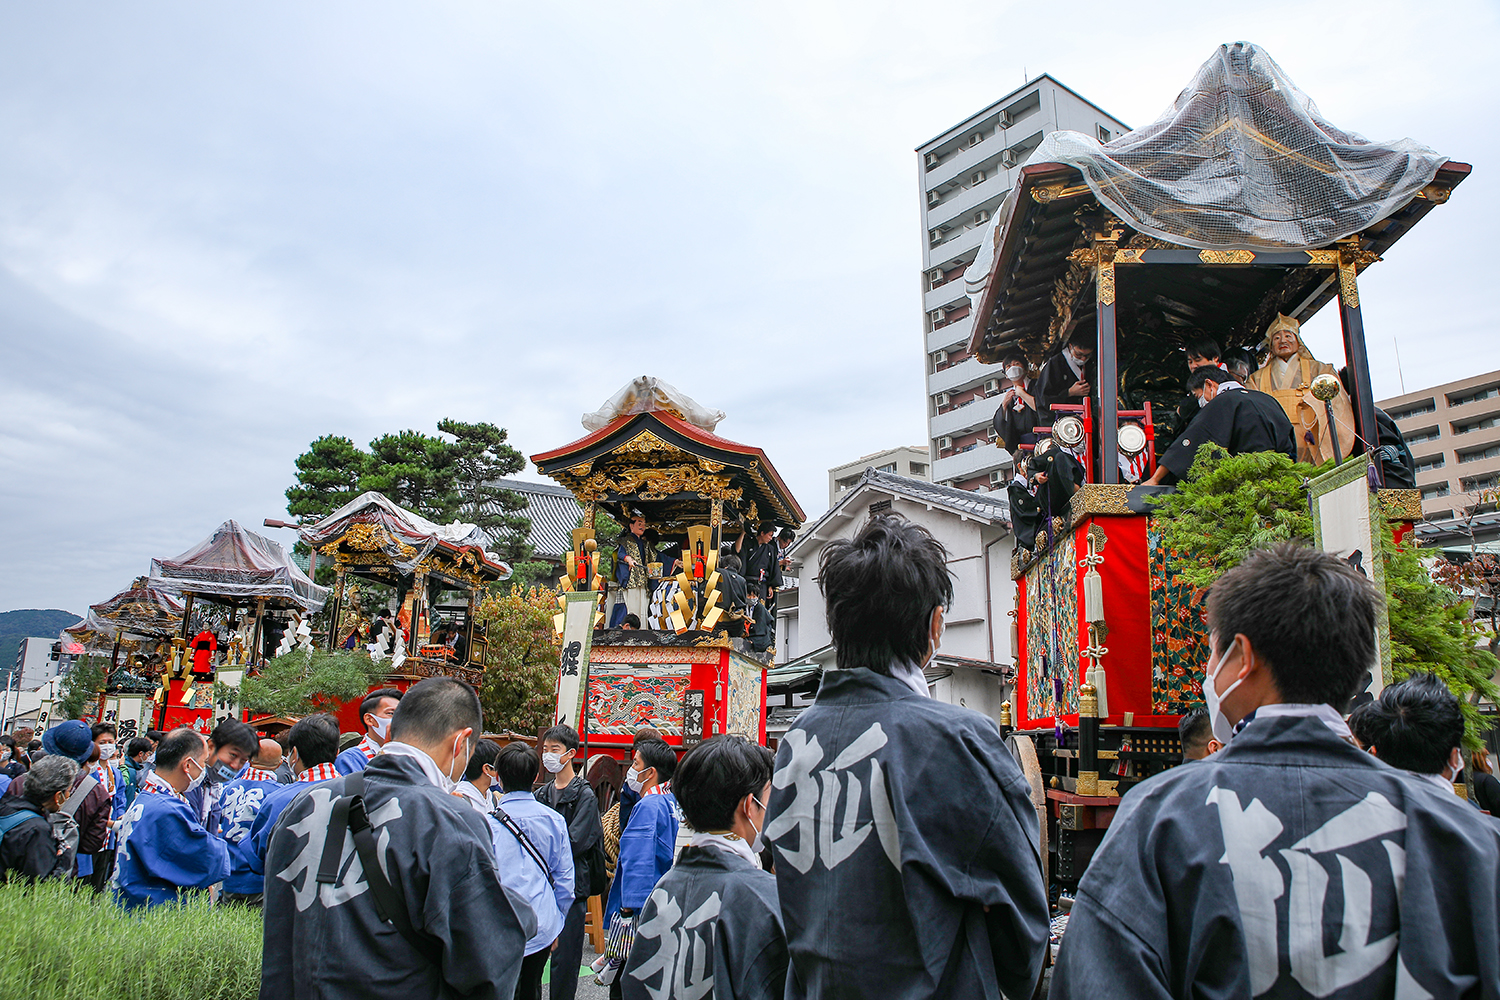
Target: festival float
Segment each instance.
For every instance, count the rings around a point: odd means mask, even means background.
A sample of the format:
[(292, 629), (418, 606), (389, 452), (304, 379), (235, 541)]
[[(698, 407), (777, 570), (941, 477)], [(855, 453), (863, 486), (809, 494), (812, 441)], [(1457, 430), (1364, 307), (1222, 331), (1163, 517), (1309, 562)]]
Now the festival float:
[[(1072, 447), (1088, 472), (1064, 509), (1048, 511), (1032, 552), (1018, 548), (1014, 560), (1017, 681), (1001, 727), (1030, 777), (1049, 847), (1051, 878), (1065, 887), (1076, 885), (1127, 787), (1181, 760), (1176, 724), (1200, 696), (1208, 649), (1194, 592), (1180, 580), (1181, 553), (1166, 550), (1145, 489), (1122, 482), (1120, 456), (1162, 450), (1165, 428), (1150, 418), (1182, 395), (1181, 345), (1189, 333), (1207, 334), (1228, 349), (1257, 347), (1275, 323), (1299, 324), (1336, 302), (1351, 390), (1343, 400), (1353, 428), (1333, 417), (1341, 388), (1335, 375), (1283, 389), (1332, 435), (1338, 466), (1311, 482), (1310, 497), (1320, 545), (1352, 560), (1381, 584), (1378, 532), (1404, 537), (1421, 515), (1419, 491), (1385, 489), (1372, 444), (1350, 459), (1351, 440), (1378, 441), (1358, 279), (1462, 182), (1471, 170), (1411, 141), (1372, 143), (1331, 126), (1262, 51), (1241, 43), (1222, 48), (1159, 121), (1106, 143), (1077, 133), (1055, 132), (1033, 154), (984, 239), (966, 278), (977, 318), (968, 352), (990, 365), (1017, 351), (1037, 366), (1081, 328), (1097, 331), (1097, 386), (1114, 387), (1043, 429), (1036, 448)], [(1372, 664), (1370, 694), (1390, 680), (1389, 636), (1382, 622), (1382, 663)]]
[[(561, 659), (556, 719), (578, 728), (589, 753), (627, 759), (636, 730), (651, 726), (672, 746), (685, 748), (720, 733), (735, 733), (765, 743), (765, 672), (774, 660), (774, 647), (758, 651), (746, 637), (747, 614), (728, 605), (718, 566), (720, 549), (761, 520), (798, 528), (806, 516), (762, 450), (714, 434), (723, 412), (706, 409), (661, 381), (643, 375), (582, 420), (589, 433), (574, 442), (531, 457), (538, 470), (570, 490), (585, 510), (559, 581)], [(594, 526), (598, 510), (626, 526), (637, 513), (646, 520), (654, 549), (662, 554), (646, 568), (653, 603), (641, 629), (605, 628), (605, 581)]]
[[(71, 654), (107, 659), (104, 686), (83, 720), (111, 722), (118, 726), (122, 741), (151, 729), (151, 703), (147, 695), (156, 687), (147, 675), (164, 656), (166, 647), (186, 622), (186, 608), (178, 596), (140, 576), (128, 588), (99, 603), (90, 606), (83, 621), (63, 631), (64, 640), (78, 646)], [(42, 702), (38, 718), (38, 731), (47, 727), (56, 695)]]

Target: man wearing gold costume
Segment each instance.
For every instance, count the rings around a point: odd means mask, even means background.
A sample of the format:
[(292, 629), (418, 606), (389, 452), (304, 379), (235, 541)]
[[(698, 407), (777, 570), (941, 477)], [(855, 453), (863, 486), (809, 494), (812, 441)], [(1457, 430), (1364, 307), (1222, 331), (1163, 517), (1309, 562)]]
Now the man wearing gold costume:
[[(1310, 388), (1314, 379), (1321, 374), (1337, 375), (1334, 366), (1316, 360), (1300, 338), (1300, 323), (1286, 316), (1279, 315), (1268, 329), (1263, 346), (1269, 351), (1265, 364), (1249, 376), (1249, 387), (1268, 394), (1277, 399), (1291, 421), (1297, 438), (1298, 460), (1318, 465), (1335, 457), (1333, 437), (1324, 403), (1312, 395)], [(1337, 448), (1339, 457), (1348, 457), (1355, 440), (1352, 407), (1347, 393), (1342, 388), (1331, 402), (1337, 430)]]

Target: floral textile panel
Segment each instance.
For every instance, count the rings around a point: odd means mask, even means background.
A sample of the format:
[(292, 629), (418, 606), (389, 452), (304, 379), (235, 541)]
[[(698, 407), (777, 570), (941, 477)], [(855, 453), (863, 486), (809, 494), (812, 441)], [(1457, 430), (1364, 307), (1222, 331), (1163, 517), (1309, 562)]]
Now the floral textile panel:
[(689, 684), (689, 664), (652, 665), (595, 663), (590, 662), (588, 682), (588, 713), (590, 732), (596, 735), (633, 735), (641, 727), (651, 726), (665, 735), (681, 735), (683, 720), (683, 698)]
[(1169, 715), (1184, 714), (1203, 701), (1202, 680), (1208, 653), (1208, 642), (1202, 615), (1203, 608), (1195, 587), (1183, 581), (1176, 571), (1178, 552), (1166, 550), (1153, 517), (1148, 530), (1148, 546), (1150, 554), (1150, 586), (1152, 653), (1152, 705), (1154, 714)]
[[(1026, 697), (1027, 715), (1031, 721), (1076, 713), (1078, 709), (1078, 595), (1079, 579), (1074, 538), (1070, 532), (1059, 536), (1052, 549), (1039, 558), (1026, 572), (1027, 630)], [(1057, 681), (1062, 682), (1062, 702), (1057, 701)]]
[(729, 666), (729, 704), (727, 710), (727, 732), (741, 735), (752, 741), (760, 740), (762, 671), (758, 665), (748, 665), (731, 658)]

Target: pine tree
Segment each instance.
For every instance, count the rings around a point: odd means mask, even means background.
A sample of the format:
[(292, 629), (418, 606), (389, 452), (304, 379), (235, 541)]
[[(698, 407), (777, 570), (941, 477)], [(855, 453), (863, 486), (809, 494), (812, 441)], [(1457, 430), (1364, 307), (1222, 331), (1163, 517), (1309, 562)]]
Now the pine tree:
[(295, 459), (297, 484), (286, 490), (288, 512), (301, 521), (311, 523), (329, 514), (362, 492), (362, 482), (370, 468), (370, 456), (345, 436), (325, 435), (312, 442), (308, 451)]

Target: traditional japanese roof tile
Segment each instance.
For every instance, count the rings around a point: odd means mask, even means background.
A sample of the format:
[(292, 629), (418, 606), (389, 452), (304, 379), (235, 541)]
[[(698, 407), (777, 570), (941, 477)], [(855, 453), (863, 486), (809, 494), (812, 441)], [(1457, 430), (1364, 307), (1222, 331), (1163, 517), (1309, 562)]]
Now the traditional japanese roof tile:
[(531, 523), (528, 540), (537, 556), (559, 561), (571, 550), (573, 530), (578, 527), (583, 508), (569, 490), (558, 485), (502, 478), (492, 484), (519, 493), (526, 501), (527, 507), (525, 512)]
[(1010, 525), (1008, 494), (1001, 492), (978, 493), (932, 483), (925, 480), (881, 472), (868, 467), (861, 478), (842, 494), (834, 505), (799, 534), (787, 553), (794, 558), (803, 544), (817, 537), (825, 525), (842, 516), (845, 507), (866, 501), (860, 497), (866, 487), (933, 507), (941, 508), (959, 516), (994, 524)]

